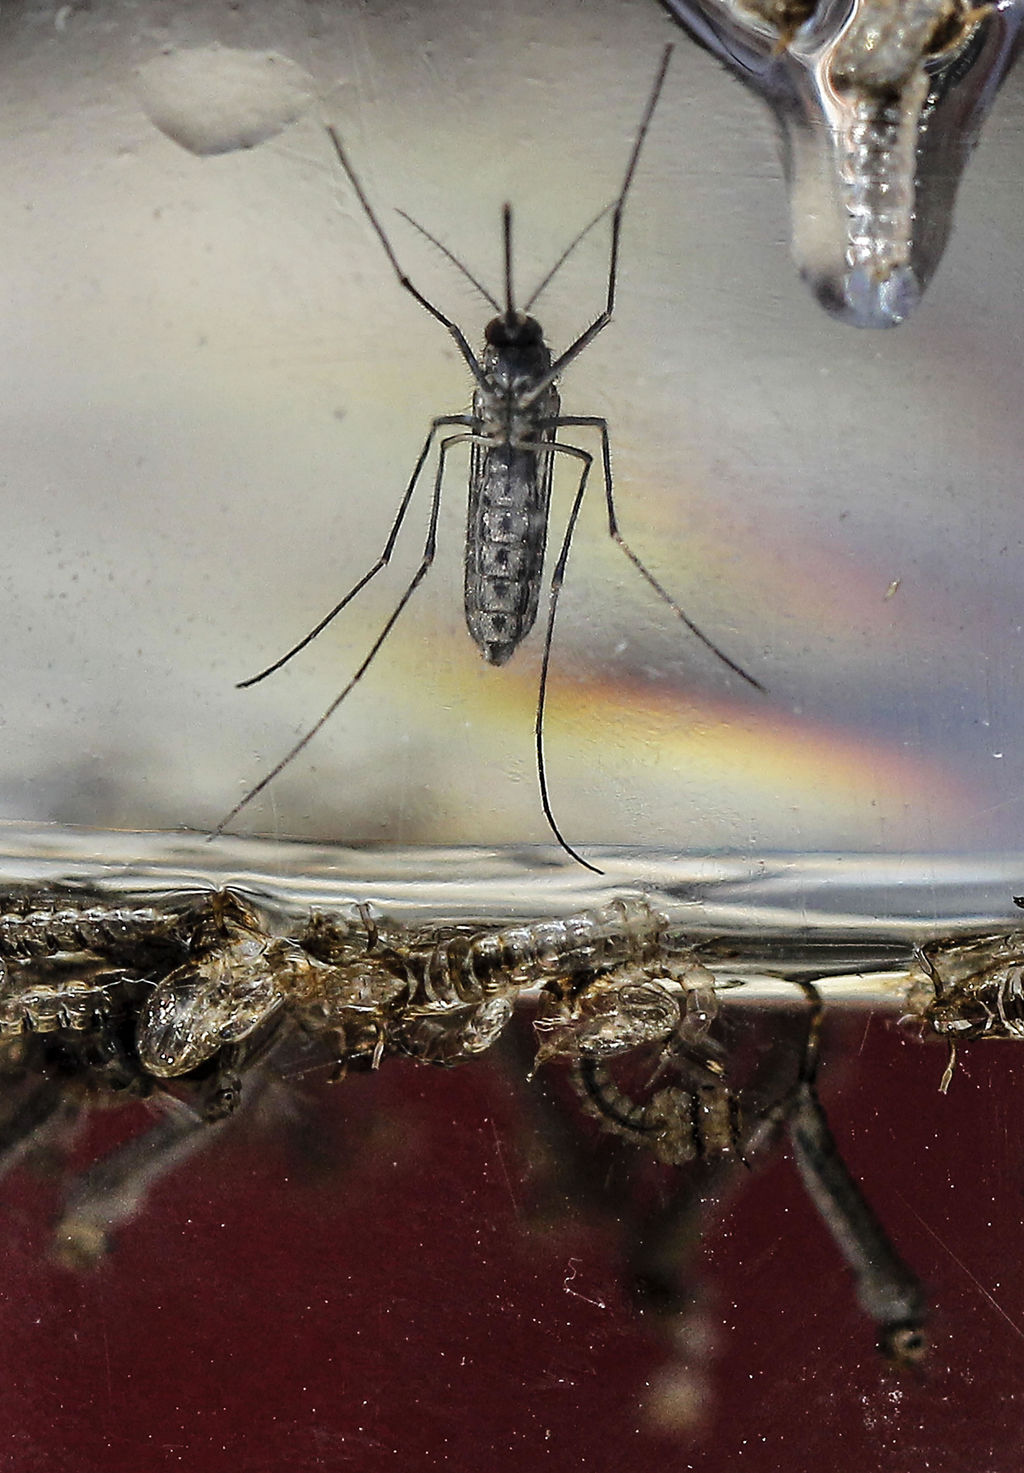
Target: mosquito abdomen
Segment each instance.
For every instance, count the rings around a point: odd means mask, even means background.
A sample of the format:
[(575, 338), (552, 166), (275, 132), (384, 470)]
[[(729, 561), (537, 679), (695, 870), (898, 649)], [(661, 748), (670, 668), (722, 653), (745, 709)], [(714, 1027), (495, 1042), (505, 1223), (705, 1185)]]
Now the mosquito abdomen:
[(551, 485), (550, 456), (506, 443), (474, 448), (469, 489), (465, 568), (465, 613), (468, 630), (486, 660), (493, 665), (505, 664), (531, 629), (536, 619), (544, 561)]

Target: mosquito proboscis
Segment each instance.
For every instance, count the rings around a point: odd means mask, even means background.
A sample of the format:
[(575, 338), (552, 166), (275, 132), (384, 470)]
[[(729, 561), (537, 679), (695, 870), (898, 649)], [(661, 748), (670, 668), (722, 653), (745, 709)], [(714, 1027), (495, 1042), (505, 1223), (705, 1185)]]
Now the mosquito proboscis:
[[(682, 609), (621, 536), (614, 503), (608, 423), (603, 417), (563, 415), (556, 380), (610, 322), (614, 310), (621, 226), (625, 205), (674, 49), (666, 46), (634, 142), (619, 194), (572, 241), (521, 309), (516, 309), (512, 264), (512, 209), (507, 203), (502, 212), (504, 274), (503, 307), (448, 248), (415, 221), (413, 225), (455, 265), (498, 314), (485, 326), (485, 347), (478, 357), (461, 328), (419, 290), (405, 273), (334, 126), (326, 127), (341, 166), (401, 286), (450, 333), (476, 384), (470, 412), (435, 417), (408, 481), (381, 555), (337, 604), (285, 654), (240, 685), (248, 688), (273, 674), (314, 640), (389, 563), (418, 482), (437, 438), (441, 433), (426, 538), (417, 568), (362, 663), (320, 717), (217, 826), (218, 835), (314, 738), (367, 672), (433, 562), (447, 456), (457, 444), (470, 446), (464, 601), (467, 629), (488, 664), (506, 664), (532, 628), (539, 609), (549, 517), (554, 456), (574, 460), (580, 474), (551, 579), (535, 717), (536, 764), (543, 812), (553, 836), (568, 855), (592, 872), (602, 874), (567, 842), (555, 820), (549, 794), (544, 747), (544, 721), (552, 641), (559, 598), (571, 544), (594, 459), (593, 453), (554, 438), (560, 429), (590, 429), (599, 435), (609, 534), (650, 587), (689, 630), (732, 671), (760, 691), (763, 687), (714, 643)], [(587, 328), (556, 357), (529, 310), (582, 238), (610, 212), (612, 222), (606, 303)]]

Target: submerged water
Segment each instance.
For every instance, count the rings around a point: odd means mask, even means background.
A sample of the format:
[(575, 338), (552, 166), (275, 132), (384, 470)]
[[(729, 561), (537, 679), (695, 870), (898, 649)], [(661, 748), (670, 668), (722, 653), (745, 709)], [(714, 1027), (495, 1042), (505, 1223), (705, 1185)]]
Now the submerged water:
[[(551, 851), (359, 850), (161, 834), (7, 827), (0, 884), (46, 904), (171, 905), (230, 883), (293, 931), (311, 909), (356, 920), (367, 903), (381, 922), (432, 931), (566, 917), (618, 895), (641, 895), (670, 915), (673, 946), (696, 941), (720, 986), (725, 1030), (717, 1044), (739, 1107), (736, 1144), (671, 1168), (608, 1131), (611, 1118), (583, 1111), (557, 1058), (530, 1078), (532, 1002), (499, 1045), (449, 1071), (393, 1055), (332, 1085), (330, 1060), (288, 1051), (244, 1074), (245, 1108), (216, 1123), (193, 1122), (194, 1095), (171, 1110), (124, 1095), (85, 1115), (69, 1072), (57, 1129), (21, 1157), (9, 1105), (3, 1123), (9, 1283), (0, 1321), (26, 1367), (5, 1393), (10, 1467), (28, 1469), (74, 1448), (77, 1468), (126, 1468), (141, 1455), (169, 1469), (183, 1448), (209, 1468), (300, 1466), (472, 1466), (481, 1445), (496, 1468), (544, 1465), (646, 1467), (653, 1457), (767, 1469), (812, 1458), (825, 1442), (895, 1471), (908, 1455), (949, 1471), (983, 1454), (992, 1468), (1016, 1425), (1012, 1399), (971, 1368), (997, 1350), (1007, 1374), (1022, 1358), (1013, 1262), (1015, 1137), (992, 1126), (1012, 1111), (1017, 1067), (1012, 1043), (964, 1049), (948, 1096), (938, 1094), (944, 1052), (921, 1046), (922, 1026), (896, 1028), (917, 946), (931, 939), (1012, 929), (1016, 861), (1004, 856), (968, 866), (937, 857), (769, 856), (755, 862), (607, 854), (602, 885)], [(801, 1071), (807, 1004), (783, 977), (819, 977), (827, 1008), (820, 1085), (839, 1152), (928, 1296), (930, 1353), (919, 1369), (887, 1369), (845, 1263), (768, 1128)], [(132, 1182), (98, 1240), (82, 1227), (102, 1220), (125, 1162)], [(10, 1100), (31, 1098), (6, 1065)]]

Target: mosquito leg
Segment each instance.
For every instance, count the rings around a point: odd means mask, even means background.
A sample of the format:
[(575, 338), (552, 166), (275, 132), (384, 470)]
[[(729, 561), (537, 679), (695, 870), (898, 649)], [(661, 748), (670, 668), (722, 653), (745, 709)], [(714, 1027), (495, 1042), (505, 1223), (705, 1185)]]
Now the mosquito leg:
[(637, 134), (620, 191), (612, 209), (611, 240), (608, 281), (605, 307), (588, 327), (557, 358), (546, 375), (537, 383), (523, 402), (525, 406), (534, 402), (577, 356), (581, 354), (610, 321), (614, 310), (621, 225), (626, 199), (634, 177), (642, 147), (661, 93), (674, 47), (670, 43), (665, 49)]
[(347, 606), (378, 573), (388, 564), (411, 501), (417, 483), (437, 432), (441, 427), (457, 425), (473, 427), (476, 421), (465, 415), (449, 415), (435, 418), (403, 494), (395, 519), (381, 555), (345, 596), (319, 623), (285, 654), (255, 675), (239, 683), (237, 688), (242, 689), (253, 686), (278, 670), (314, 640)]
[(816, 1090), (820, 1029), (823, 1009), (820, 994), (808, 983), (799, 983), (812, 1004), (812, 1018), (801, 1076), (787, 1110), (787, 1127), (797, 1168), (809, 1197), (855, 1277), (858, 1304), (879, 1328), (879, 1348), (894, 1361), (905, 1364), (918, 1360), (925, 1349), (924, 1325), (927, 1309), (923, 1285), (898, 1254), (842, 1158)]
[(423, 555), (414, 575), (366, 656), (348, 683), (320, 717), (274, 767), (241, 799), (212, 832), (211, 838), (218, 837), (240, 812), (279, 775), (319, 732), (360, 681), (394, 627), (416, 589), (430, 568), (435, 554), (437, 525), (443, 479), (447, 454), (454, 445), (476, 439), (473, 435), (464, 434), (447, 437), (441, 442), (427, 534)]
[(551, 579), (549, 611), (544, 640), (535, 723), (535, 736), (538, 779), (543, 811), (550, 830), (563, 850), (586, 869), (598, 875), (605, 873), (581, 857), (564, 838), (555, 820), (551, 806), (547, 783), (543, 736), (544, 718), (551, 648), (559, 595), (562, 585), (573, 534), (586, 490), (588, 477), (594, 459), (589, 453), (573, 447), (550, 442), (542, 442), (539, 446), (528, 447), (553, 453), (560, 452), (571, 456), (583, 463), (579, 483), (572, 506), (559, 556)]
[(326, 130), (332, 142), (343, 170), (351, 183), (364, 212), (379, 240), (401, 286), (406, 291), (449, 332), (476, 381), (486, 391), (489, 387), (488, 381), (478, 360), (465, 336), (457, 325), (415, 287), (400, 265), (389, 239), (367, 197), (362, 185), (349, 160), (339, 135), (332, 125), (328, 124)]
[(559, 416), (556, 420), (548, 422), (551, 428), (580, 427), (597, 429), (601, 437), (602, 459), (608, 517), (609, 534), (651, 588), (673, 612), (691, 633), (728, 668), (759, 692), (766, 693), (763, 684), (727, 655), (682, 609), (631, 548), (619, 531), (614, 501), (608, 424), (604, 418), (592, 416)]

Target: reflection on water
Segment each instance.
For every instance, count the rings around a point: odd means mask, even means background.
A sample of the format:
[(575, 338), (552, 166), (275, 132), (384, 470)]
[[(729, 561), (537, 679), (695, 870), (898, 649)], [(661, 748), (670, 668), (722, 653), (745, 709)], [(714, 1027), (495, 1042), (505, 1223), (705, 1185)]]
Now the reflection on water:
[[(227, 891), (195, 879), (203, 849), (184, 838), (89, 834), (48, 838), (22, 833), (40, 875), (4, 893), (0, 1143), (13, 1255), (28, 1276), (48, 1276), (41, 1299), (9, 1300), (4, 1315), (16, 1340), (24, 1303), (45, 1305), (118, 1303), (128, 1346), (141, 1332), (129, 1304), (158, 1293), (157, 1322), (199, 1283), (202, 1307), (234, 1305), (214, 1359), (245, 1360), (254, 1336), (293, 1391), (301, 1367), (316, 1386), (316, 1410), (302, 1417), (302, 1446), (358, 1447), (361, 1467), (400, 1453), (427, 1467), (472, 1424), (508, 1451), (586, 1444), (568, 1409), (599, 1403), (618, 1466), (631, 1466), (626, 1446), (726, 1447), (739, 1361), (777, 1388), (807, 1375), (814, 1344), (860, 1392), (833, 1390), (821, 1425), (857, 1415), (866, 1433), (932, 1406), (936, 1385), (962, 1376), (964, 1346), (948, 1332), (963, 1242), (936, 1263), (932, 1242), (946, 1244), (933, 1200), (951, 1184), (907, 1173), (904, 1131), (941, 1114), (941, 1059), (900, 1045), (922, 1029), (951, 1033), (954, 994), (975, 1000), (999, 967), (986, 1028), (969, 1021), (964, 1038), (1013, 1033), (1013, 921), (982, 941), (963, 933), (983, 887), (960, 877), (958, 918), (936, 884), (933, 909), (947, 909), (942, 940), (906, 917), (868, 925), (883, 896), (847, 861), (789, 861), (791, 892), (816, 890), (822, 921), (761, 926), (688, 926), (684, 904), (633, 893), (556, 917), (498, 916), (427, 918), (429, 875), (408, 922), (387, 914), (388, 871), (401, 872), (401, 855), (362, 856), (379, 903), (348, 901), (311, 908), (252, 880), (264, 845), (248, 843), (249, 884)], [(855, 1084), (868, 1034), (889, 1058), (863, 1090), (855, 1118), (821, 1105), (844, 1080)], [(775, 1329), (722, 1306), (723, 1284), (770, 1281)], [(904, 1100), (888, 1121), (886, 1158), (857, 1145), (887, 1095)], [(265, 1281), (281, 1214), (297, 1209), (271, 1289)], [(928, 1279), (936, 1345), (918, 1370), (926, 1301), (918, 1273)], [(898, 1036), (880, 1016), (921, 1020)], [(866, 1357), (875, 1336), (895, 1368)], [(137, 867), (109, 862), (134, 842)], [(808, 1307), (820, 1329), (794, 1332)], [(148, 1410), (147, 1435), (172, 1411)], [(804, 1391), (825, 1397), (820, 1367)], [(962, 1078), (949, 1096), (965, 1119)], [(116, 1342), (117, 1376), (133, 1380)], [(208, 1354), (190, 1329), (190, 1353)], [(747, 1242), (737, 1263), (726, 1245)], [(403, 1427), (413, 1407), (424, 1426)]]

